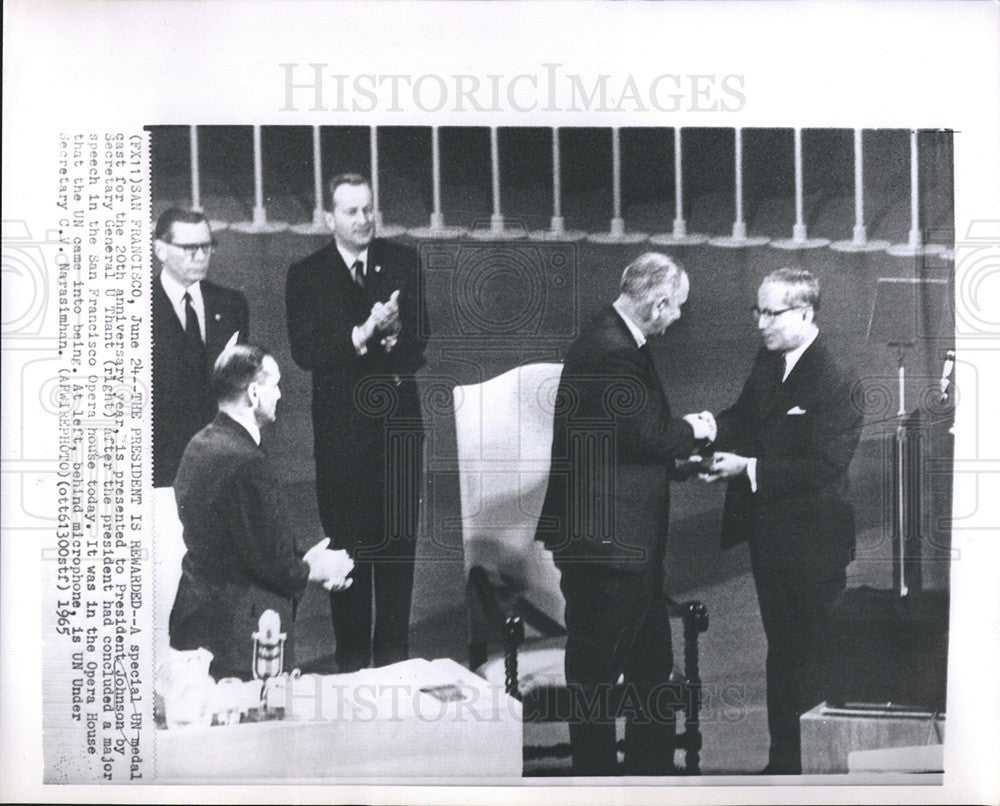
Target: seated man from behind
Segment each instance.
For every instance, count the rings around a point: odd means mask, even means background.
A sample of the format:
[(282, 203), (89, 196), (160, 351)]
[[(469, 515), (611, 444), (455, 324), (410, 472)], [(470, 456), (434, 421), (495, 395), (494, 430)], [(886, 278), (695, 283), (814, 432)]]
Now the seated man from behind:
[(280, 371), (274, 358), (261, 347), (234, 345), (218, 356), (212, 376), (212, 389), (219, 406), (216, 418), (193, 437), (183, 454), (174, 486), (186, 549), (181, 578), (169, 623), (170, 645), (176, 650), (207, 649), (213, 654), (210, 672), (214, 678), (233, 677), (253, 679), (253, 638), (262, 612), (271, 609), (279, 614), (282, 631), (286, 632), (285, 669), (290, 670), (294, 661), (292, 631), (296, 601), (302, 596), (309, 581), (320, 581), (329, 591), (349, 588), (353, 563), (344, 550), (330, 551), (326, 537), (301, 556), (285, 523), (280, 484), (276, 470), (260, 447), (260, 427), (274, 421), (280, 393)]

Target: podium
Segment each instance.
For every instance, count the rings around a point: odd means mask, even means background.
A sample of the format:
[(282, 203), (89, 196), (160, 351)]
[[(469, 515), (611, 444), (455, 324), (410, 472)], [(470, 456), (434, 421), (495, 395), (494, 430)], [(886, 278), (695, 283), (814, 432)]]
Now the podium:
[[(829, 774), (846, 773), (852, 770), (852, 754), (868, 751), (922, 747), (932, 747), (943, 744), (945, 725), (944, 716), (916, 710), (906, 711), (881, 708), (849, 709), (835, 709), (822, 702), (801, 717), (802, 774)], [(938, 771), (927, 768), (918, 771)]]
[(830, 608), (826, 641), (829, 659), (825, 685), (826, 700), (801, 717), (803, 773), (848, 772), (849, 753), (942, 744), (946, 703), (949, 596), (946, 577), (936, 590), (927, 586), (923, 567), (925, 545), (940, 547), (933, 510), (942, 504), (942, 480), (948, 487), (951, 475), (935, 474), (928, 458), (950, 467), (952, 448), (946, 430), (952, 418), (947, 394), (948, 362), (938, 391), (934, 387), (920, 396), (920, 409), (908, 413), (906, 403), (905, 350), (941, 330), (947, 290), (945, 282), (918, 278), (881, 278), (878, 287), (868, 328), (868, 339), (895, 348), (898, 366), (898, 411), (890, 421), (894, 432), (884, 438), (882, 458), (888, 498), (886, 512), (891, 541), (892, 588), (852, 587), (839, 594)]

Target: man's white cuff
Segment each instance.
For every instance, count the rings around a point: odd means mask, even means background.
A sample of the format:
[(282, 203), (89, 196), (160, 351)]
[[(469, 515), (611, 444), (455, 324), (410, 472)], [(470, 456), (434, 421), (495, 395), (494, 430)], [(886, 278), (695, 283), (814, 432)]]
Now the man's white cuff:
[(361, 326), (355, 326), (352, 331), (352, 339), (357, 355), (362, 356), (368, 352), (367, 344), (364, 338)]

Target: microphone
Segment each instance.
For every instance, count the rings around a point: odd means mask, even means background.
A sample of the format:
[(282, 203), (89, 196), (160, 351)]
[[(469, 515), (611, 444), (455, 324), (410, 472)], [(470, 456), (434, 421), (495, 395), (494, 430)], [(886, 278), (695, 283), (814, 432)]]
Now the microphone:
[(951, 382), (951, 375), (954, 370), (956, 353), (954, 349), (950, 349), (945, 354), (942, 375), (939, 382), (940, 390), (940, 402), (944, 404), (949, 398)]
[(258, 624), (258, 631), (252, 633), (253, 649), (252, 668), (254, 679), (263, 680), (280, 675), (283, 669), (284, 649), (287, 635), (281, 631), (280, 617), (276, 611), (268, 609), (261, 614)]

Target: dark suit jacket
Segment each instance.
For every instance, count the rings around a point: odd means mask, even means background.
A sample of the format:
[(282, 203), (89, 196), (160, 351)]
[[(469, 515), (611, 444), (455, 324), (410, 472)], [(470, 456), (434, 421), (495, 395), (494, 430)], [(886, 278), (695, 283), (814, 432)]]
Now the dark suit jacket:
[[(212, 675), (252, 678), (253, 633), (258, 627), (258, 618), (268, 608), (280, 614), (282, 630), (292, 635), (294, 600), (304, 594), (309, 571), (286, 528), (277, 472), (244, 427), (220, 412), (214, 421), (199, 432), (189, 443), (177, 474), (174, 487), (187, 552), (182, 563), (182, 574), (169, 623), (170, 645), (180, 651), (204, 647), (213, 653)], [(285, 670), (290, 672), (293, 659), (290, 639), (286, 648)]]
[[(420, 260), (415, 249), (377, 238), (369, 246), (366, 288), (357, 287), (334, 242), (290, 267), (286, 287), (287, 322), (292, 357), (299, 366), (312, 372), (312, 411), (320, 519), (333, 548), (352, 548), (382, 544), (387, 529), (415, 530), (416, 504), (400, 516), (406, 523), (388, 524), (384, 507), (387, 463), (394, 464), (394, 450), (410, 450), (422, 435), (421, 407), (414, 374), (423, 364), (428, 331), (421, 321)], [(368, 354), (358, 357), (352, 339), (352, 329), (366, 320), (375, 301), (385, 302), (396, 288), (400, 290), (399, 304), (402, 329), (395, 347), (387, 353), (377, 335), (368, 343)], [(409, 492), (415, 482), (410, 471), (402, 482)], [(399, 440), (389, 449), (386, 443), (397, 436)]]
[(728, 484), (723, 518), (722, 543), (724, 548), (751, 538), (759, 551), (795, 555), (822, 563), (846, 565), (854, 544), (853, 512), (848, 499), (848, 469), (859, 440), (863, 414), (851, 398), (856, 376), (836, 362), (819, 335), (798, 361), (787, 379), (779, 385), (784, 357), (761, 349), (738, 401), (718, 417), (717, 449), (757, 458), (757, 493), (752, 493), (746, 476), (735, 479)]
[(690, 457), (694, 442), (691, 425), (673, 416), (648, 350), (639, 348), (616, 309), (608, 307), (587, 324), (567, 353), (557, 393), (550, 478), (536, 536), (552, 549), (557, 560), (590, 560), (621, 569), (639, 570), (649, 557), (663, 557), (669, 513), (669, 479), (674, 459)]
[(201, 287), (205, 308), (206, 342), (206, 366), (195, 366), (187, 352), (183, 328), (157, 276), (153, 281), (152, 319), (153, 354), (152, 358), (153, 450), (153, 482), (155, 487), (171, 486), (185, 448), (190, 438), (215, 417), (216, 406), (208, 385), (212, 366), (233, 333), (239, 331), (239, 341), (246, 343), (249, 317), (246, 299), (241, 293), (204, 280)]

